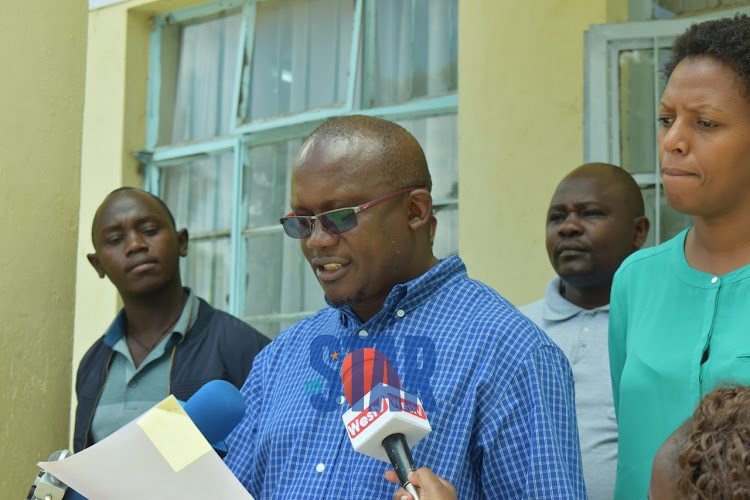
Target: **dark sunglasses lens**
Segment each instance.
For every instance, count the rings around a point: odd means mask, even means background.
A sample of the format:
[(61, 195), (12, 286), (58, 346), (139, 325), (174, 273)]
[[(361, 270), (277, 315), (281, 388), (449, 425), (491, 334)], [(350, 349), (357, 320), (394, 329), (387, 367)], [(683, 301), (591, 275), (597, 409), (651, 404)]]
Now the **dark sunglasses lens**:
[(287, 235), (293, 238), (300, 239), (310, 238), (311, 232), (311, 222), (309, 219), (301, 217), (287, 217), (282, 220), (282, 225)]
[(351, 230), (357, 226), (357, 222), (356, 213), (351, 209), (343, 209), (330, 212), (319, 216), (318, 219), (328, 233), (339, 234)]

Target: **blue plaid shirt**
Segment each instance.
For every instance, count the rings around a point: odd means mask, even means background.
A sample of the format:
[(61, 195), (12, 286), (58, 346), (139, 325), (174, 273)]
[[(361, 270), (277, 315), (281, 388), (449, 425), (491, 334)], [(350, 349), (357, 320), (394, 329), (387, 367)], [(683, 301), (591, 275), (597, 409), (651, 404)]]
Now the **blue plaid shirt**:
[(578, 439), (571, 368), (562, 352), (546, 335), (491, 288), (468, 278), (463, 262), (457, 256), (442, 261), (423, 275), (392, 290), (381, 312), (363, 324), (348, 308), (327, 308), (287, 329), (258, 355), (242, 391), (248, 406), (245, 418), (228, 438), (227, 465), (255, 498), (342, 498), (390, 499), (397, 487), (383, 478), (390, 465), (353, 451), (341, 416), (348, 408), (340, 378), (341, 363), (349, 352), (371, 346), (384, 353), (399, 374), (404, 390), (421, 398), (433, 431), (411, 449), (417, 467), (426, 466), (455, 485), (459, 499), (490, 498), (586, 498)]

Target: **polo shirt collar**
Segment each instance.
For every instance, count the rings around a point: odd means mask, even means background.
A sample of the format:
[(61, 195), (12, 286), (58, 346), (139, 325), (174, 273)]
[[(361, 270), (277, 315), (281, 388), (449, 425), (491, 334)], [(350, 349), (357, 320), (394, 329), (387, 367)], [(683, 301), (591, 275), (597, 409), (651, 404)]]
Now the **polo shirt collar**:
[[(177, 338), (175, 343), (180, 343), (197, 319), (199, 307), (199, 302), (197, 296), (193, 294), (190, 288), (183, 287), (188, 296), (180, 316), (173, 329), (172, 339), (176, 333)], [(124, 339), (126, 331), (126, 317), (124, 308), (122, 308), (108, 328), (105, 333), (103, 341), (108, 347), (113, 348), (120, 339)]]
[(545, 292), (545, 297), (544, 306), (542, 312), (542, 319), (549, 321), (564, 321), (578, 314), (583, 311), (598, 311), (609, 312), (609, 303), (593, 309), (587, 310), (576, 305), (564, 298), (560, 293), (560, 286), (561, 280), (559, 276), (555, 276), (547, 285)]

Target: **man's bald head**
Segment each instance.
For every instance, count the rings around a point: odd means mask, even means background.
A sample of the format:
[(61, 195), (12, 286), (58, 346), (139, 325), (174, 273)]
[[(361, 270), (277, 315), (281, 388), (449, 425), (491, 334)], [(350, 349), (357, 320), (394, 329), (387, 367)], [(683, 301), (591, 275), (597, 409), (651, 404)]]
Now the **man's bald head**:
[(115, 199), (120, 196), (127, 194), (137, 196), (149, 198), (158, 204), (158, 208), (162, 210), (164, 214), (171, 224), (172, 228), (176, 230), (176, 223), (173, 214), (162, 199), (144, 190), (138, 188), (125, 186), (118, 188), (110, 192), (97, 209), (93, 220), (91, 232), (93, 245), (96, 249), (96, 243), (95, 234), (103, 212), (106, 207)]
[[(323, 123), (311, 133), (306, 142), (310, 143), (313, 138), (324, 136), (330, 140), (338, 138), (347, 141), (367, 139), (377, 141), (377, 149), (372, 155), (378, 158), (378, 169), (380, 174), (387, 179), (393, 190), (413, 186), (424, 186), (431, 191), (432, 183), (426, 159), (421, 146), (411, 133), (401, 126), (393, 122), (366, 115), (349, 115), (330, 119)], [(306, 151), (303, 145), (302, 152)]]
[(632, 211), (633, 217), (639, 217), (644, 215), (644, 204), (642, 195), (639, 187), (631, 175), (622, 168), (606, 163), (588, 163), (576, 168), (567, 175), (563, 180), (585, 177), (598, 179), (605, 183), (618, 186), (621, 191), (625, 203), (627, 208)]

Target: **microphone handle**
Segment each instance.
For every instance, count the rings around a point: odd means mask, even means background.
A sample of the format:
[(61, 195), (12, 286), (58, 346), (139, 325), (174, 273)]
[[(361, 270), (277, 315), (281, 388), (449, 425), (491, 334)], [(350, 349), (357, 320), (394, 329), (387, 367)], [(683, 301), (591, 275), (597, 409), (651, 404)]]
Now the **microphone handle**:
[(388, 436), (381, 442), (384, 448), (404, 489), (413, 496), (415, 500), (419, 500), (417, 489), (408, 481), (408, 474), (416, 470), (405, 436), (399, 432)]

